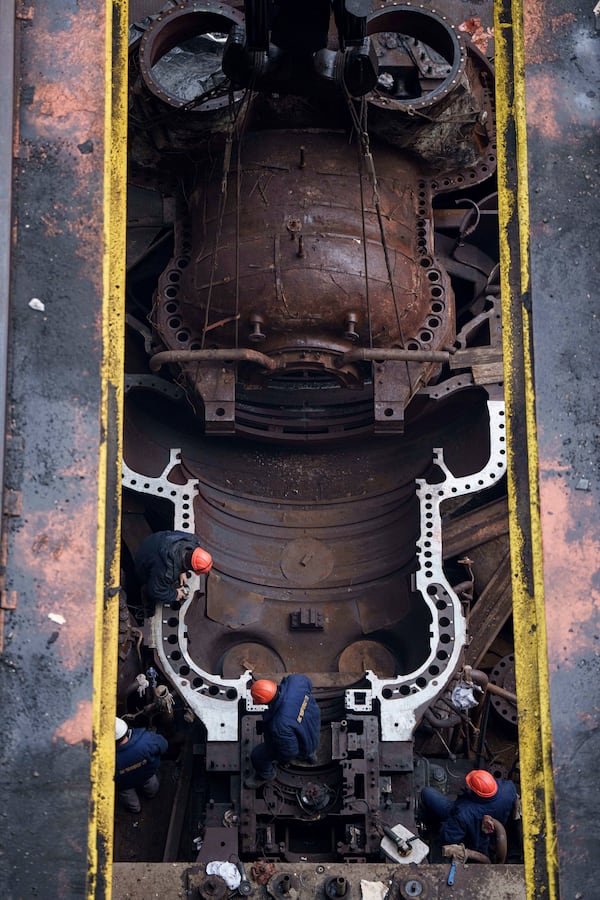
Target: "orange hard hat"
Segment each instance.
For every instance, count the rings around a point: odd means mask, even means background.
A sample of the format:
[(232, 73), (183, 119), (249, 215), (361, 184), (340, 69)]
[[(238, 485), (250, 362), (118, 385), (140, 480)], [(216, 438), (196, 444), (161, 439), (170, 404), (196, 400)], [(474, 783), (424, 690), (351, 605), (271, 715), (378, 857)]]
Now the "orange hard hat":
[(277, 685), (272, 681), (265, 679), (260, 679), (253, 682), (250, 691), (254, 701), (259, 704), (268, 704), (274, 697), (277, 691)]
[(201, 574), (209, 572), (212, 567), (213, 563), (211, 555), (205, 550), (199, 547), (197, 547), (193, 552), (191, 558), (191, 567), (196, 574)]
[(481, 797), (486, 799), (495, 796), (498, 790), (498, 785), (492, 774), (484, 770), (473, 770), (466, 775), (466, 782), (469, 788), (476, 794)]

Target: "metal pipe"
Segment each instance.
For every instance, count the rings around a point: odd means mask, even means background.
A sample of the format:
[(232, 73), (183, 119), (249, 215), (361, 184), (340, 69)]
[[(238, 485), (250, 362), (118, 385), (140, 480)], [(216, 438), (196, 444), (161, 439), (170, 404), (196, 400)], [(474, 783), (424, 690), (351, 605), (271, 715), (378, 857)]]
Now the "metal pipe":
[(342, 897), (346, 896), (348, 889), (348, 883), (346, 879), (342, 876), (338, 876), (334, 882), (334, 895), (337, 897)]
[(485, 854), (468, 848), (463, 844), (449, 844), (442, 847), (442, 855), (446, 857), (450, 857), (455, 861), (457, 860), (463, 863), (472, 862), (476, 862), (486, 864), (490, 864), (492, 860)]
[(427, 722), (435, 729), (442, 729), (453, 728), (461, 723), (461, 719), (460, 714), (455, 711), (446, 717), (436, 716), (431, 707), (424, 710), (423, 715)]
[(485, 692), (496, 694), (498, 696), (502, 697), (517, 706), (517, 695), (514, 693), (509, 691), (504, 688), (489, 681), (488, 675), (482, 671), (477, 669), (472, 669), (470, 672), (470, 676), (475, 683), (482, 687)]
[(495, 864), (503, 864), (506, 859), (508, 846), (506, 829), (500, 821), (491, 816), (486, 816), (493, 826), (493, 832), (495, 836)]
[(445, 363), (449, 362), (451, 354), (445, 351), (412, 350), (401, 348), (355, 348), (344, 353), (334, 362), (338, 368), (352, 362), (365, 361), (381, 361), (434, 362)]
[(485, 690), (489, 682), (489, 676), (481, 670), (473, 668), (469, 666), (465, 666), (465, 679), (468, 683), (473, 682), (481, 687)]
[(489, 858), (484, 854), (474, 850), (467, 848), (465, 850), (465, 862), (477, 862), (485, 864), (490, 864), (491, 862)]
[(259, 351), (243, 348), (235, 349), (182, 350), (160, 351), (150, 358), (150, 368), (152, 372), (157, 372), (163, 365), (171, 363), (196, 362), (228, 362), (245, 361), (255, 363), (263, 368), (274, 370), (278, 367), (277, 361)]
[(484, 747), (487, 730), (490, 704), (490, 695), (486, 693), (484, 702), (480, 728), (478, 744), (476, 754), (475, 768), (480, 768)]
[(490, 693), (495, 694), (507, 700), (516, 706), (517, 706), (517, 695), (505, 689), (500, 686), (490, 682), (487, 686), (486, 691)]

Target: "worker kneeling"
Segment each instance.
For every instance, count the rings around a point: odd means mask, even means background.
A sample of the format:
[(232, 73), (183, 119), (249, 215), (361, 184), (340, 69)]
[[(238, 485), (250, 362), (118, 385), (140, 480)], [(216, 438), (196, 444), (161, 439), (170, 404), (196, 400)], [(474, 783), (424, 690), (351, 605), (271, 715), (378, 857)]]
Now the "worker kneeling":
[(512, 781), (494, 778), (488, 771), (477, 769), (466, 774), (466, 790), (453, 801), (432, 787), (424, 787), (421, 792), (421, 809), (423, 821), (430, 826), (440, 824), (440, 837), (444, 845), (462, 845), (483, 855), (487, 855), (492, 831), (488, 824), (491, 816), (505, 826), (517, 799), (516, 787)]
[(211, 555), (200, 546), (198, 538), (194, 535), (178, 531), (161, 531), (149, 535), (140, 545), (135, 557), (136, 574), (141, 584), (146, 586), (146, 591), (149, 599), (153, 604), (170, 603), (183, 600), (187, 597), (189, 590), (187, 583), (188, 573), (193, 571), (196, 575), (209, 573), (213, 564)]
[(263, 714), (263, 742), (252, 750), (251, 759), (255, 772), (244, 783), (247, 788), (254, 789), (275, 778), (274, 762), (282, 764), (295, 760), (315, 764), (320, 735), (320, 710), (312, 694), (312, 683), (306, 675), (293, 674), (283, 678), (279, 686), (274, 681), (259, 679), (253, 683), (250, 691), (255, 704), (267, 704), (268, 708)]

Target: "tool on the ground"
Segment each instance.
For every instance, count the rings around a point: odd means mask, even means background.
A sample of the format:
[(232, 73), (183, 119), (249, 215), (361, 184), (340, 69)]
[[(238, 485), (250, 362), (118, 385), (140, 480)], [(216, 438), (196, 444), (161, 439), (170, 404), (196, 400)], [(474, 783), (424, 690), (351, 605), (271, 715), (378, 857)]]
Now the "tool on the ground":
[(238, 857), (236, 860), (236, 864), (241, 876), (241, 881), (237, 889), (238, 894), (241, 896), (249, 896), (253, 893), (253, 889), (247, 877), (242, 860)]
[(412, 850), (411, 843), (417, 839), (418, 835), (411, 836), (410, 838), (406, 839), (397, 834), (387, 825), (384, 824), (381, 826), (384, 833), (389, 839), (393, 841), (397, 848), (398, 852), (401, 856), (408, 856)]
[(447, 885), (453, 885), (456, 867), (456, 860), (452, 858), (452, 860), (447, 880)]

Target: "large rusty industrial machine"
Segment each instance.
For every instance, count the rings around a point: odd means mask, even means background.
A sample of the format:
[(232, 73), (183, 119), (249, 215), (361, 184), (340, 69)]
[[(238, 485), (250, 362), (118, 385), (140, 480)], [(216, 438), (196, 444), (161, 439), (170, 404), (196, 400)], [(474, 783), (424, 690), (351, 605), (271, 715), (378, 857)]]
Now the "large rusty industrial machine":
[[(74, 900), (187, 900), (234, 896), (301, 898), (571, 898), (597, 895), (597, 767), (598, 557), (597, 372), (598, 8), (579, 0), (455, 0), (427, 3), (351, 0), (133, 0), (5, 1), (0, 32), (0, 672), (2, 804), (0, 896)], [(522, 798), (522, 817), (497, 830), (489, 861), (446, 854), (418, 808), (424, 785), (453, 798), (474, 766), (515, 782)], [(316, 762), (279, 766), (276, 779), (258, 788), (245, 786), (264, 711), (252, 702), (250, 686), (259, 675), (278, 682), (294, 671), (310, 676), (322, 723)], [(153, 606), (135, 573), (134, 556), (144, 537), (166, 528), (196, 536), (215, 559), (208, 577), (193, 577), (181, 602)], [(167, 739), (158, 793), (132, 815), (115, 802), (115, 712), (131, 725), (154, 729)], [(237, 871), (235, 890), (222, 878), (225, 864)]]
[[(382, 827), (400, 826), (417, 836), (419, 788), (433, 784), (452, 796), (470, 768), (480, 766), (518, 782), (517, 716), (512, 645), (505, 472), (507, 457), (502, 363), (493, 67), (458, 20), (411, 3), (315, 3), (310, 17), (302, 4), (193, 2), (155, 8), (130, 25), (129, 202), (122, 580), (118, 713), (132, 724), (151, 725), (172, 738), (180, 788), (164, 798), (170, 823), (165, 858), (201, 862), (232, 858), (278, 862), (371, 863), (382, 860)], [(261, 739), (261, 716), (248, 691), (253, 677), (280, 679), (291, 671), (309, 673), (323, 718), (317, 765), (288, 765), (262, 790), (244, 788), (251, 750)], [(139, 543), (150, 532), (171, 529), (195, 534), (215, 560), (209, 576), (192, 576), (187, 599), (153, 607), (136, 579), (133, 561)], [(143, 840), (118, 813), (116, 859), (144, 858)], [(523, 861), (517, 825), (499, 861)]]

